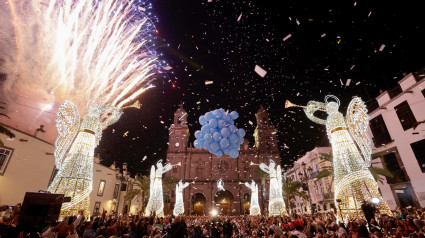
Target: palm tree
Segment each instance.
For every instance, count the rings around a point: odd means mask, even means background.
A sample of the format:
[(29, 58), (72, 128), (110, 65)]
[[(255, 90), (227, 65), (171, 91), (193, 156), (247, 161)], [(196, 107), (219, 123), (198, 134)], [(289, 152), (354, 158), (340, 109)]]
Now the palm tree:
[[(7, 128), (2, 124), (0, 122), (0, 133), (10, 137), (11, 138), (15, 137), (15, 134), (13, 133)], [(0, 109), (7, 109), (1, 105), (1, 104), (5, 105), (5, 103), (1, 102), (0, 101)], [(2, 116), (6, 117), (10, 119), (10, 117), (3, 113), (0, 113), (0, 116)], [(3, 146), (4, 144), (0, 139), (0, 146)]]
[(165, 176), (163, 180), (163, 185), (165, 194), (169, 195), (168, 196), (168, 212), (171, 211), (171, 202), (172, 190), (175, 189), (176, 185), (179, 181), (180, 180), (176, 178), (171, 176)]
[(289, 216), (291, 216), (291, 210), (294, 206), (293, 200), (294, 202), (295, 198), (296, 197), (300, 197), (303, 199), (307, 200), (308, 196), (306, 192), (302, 190), (302, 183), (299, 181), (295, 181), (290, 177), (285, 177), (287, 178), (282, 179), (283, 184), (282, 185), (283, 196), (285, 201), (285, 203), (287, 206), (286, 208)]
[[(386, 169), (378, 167), (372, 165), (377, 163), (372, 163), (372, 164), (369, 168), (369, 170), (376, 181), (379, 182), (383, 183), (383, 177), (392, 178), (394, 178), (394, 174), (390, 171)], [(321, 179), (330, 176), (332, 181), (333, 173), (333, 167), (332, 165), (330, 166), (323, 166), (321, 171), (320, 171), (316, 177), (316, 179)], [(325, 163), (326, 161), (332, 163), (333, 159), (331, 151), (330, 153), (320, 153), (322, 159), (323, 159)]]
[[(149, 193), (150, 185), (150, 179), (148, 176), (144, 176), (138, 177), (136, 178), (133, 184), (133, 188), (127, 192), (124, 198), (127, 201), (131, 201), (134, 197), (139, 196), (141, 196), (143, 201), (142, 206), (143, 206), (145, 205), (146, 197)], [(143, 210), (143, 207), (141, 209)]]

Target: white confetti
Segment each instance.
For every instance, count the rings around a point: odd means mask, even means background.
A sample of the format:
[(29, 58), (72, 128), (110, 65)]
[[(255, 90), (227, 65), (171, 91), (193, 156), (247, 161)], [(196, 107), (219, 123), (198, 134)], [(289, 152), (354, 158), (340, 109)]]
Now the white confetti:
[(142, 161), (145, 161), (147, 158), (146, 154), (142, 159)]
[(360, 81), (355, 84), (358, 85), (361, 83), (361, 82)]
[(354, 6), (358, 5), (357, 4), (357, 2), (354, 2)]
[(283, 41), (285, 41), (291, 37), (293, 35), (289, 34), (287, 36), (283, 38)]
[(253, 125), (253, 122), (251, 121), (248, 122), (250, 123), (248, 124)]
[(347, 79), (346, 84), (346, 86), (349, 86), (351, 81), (351, 79)]
[(138, 6), (138, 10), (140, 10), (144, 12), (146, 11), (146, 9), (140, 6)]
[(326, 33), (323, 33), (321, 36), (322, 38), (326, 36)]
[(167, 71), (172, 69), (172, 67), (170, 66), (166, 66), (162, 68), (165, 70), (167, 70)]
[(368, 17), (371, 17), (369, 16), (373, 13), (371, 12), (369, 12)]
[(351, 70), (356, 66), (354, 65), (352, 65), (350, 69)]
[(300, 25), (300, 23), (297, 18), (296, 21), (297, 25)]
[(262, 77), (264, 77), (266, 74), (268, 72), (260, 67), (261, 66), (255, 65), (255, 69), (254, 69), (257, 74)]
[(160, 121), (161, 124), (164, 124), (164, 121)]
[(213, 81), (207, 80), (205, 81), (205, 85), (213, 84)]
[(212, 0), (208, 0), (208, 2), (212, 2)]
[(382, 44), (380, 48), (379, 49), (380, 53), (381, 52), (384, 50), (385, 46), (385, 44)]
[(202, 101), (198, 101), (197, 103), (196, 101), (196, 104), (200, 104), (201, 102)]
[(242, 16), (242, 12), (237, 19), (237, 22), (239, 22)]
[(344, 82), (343, 84), (342, 79), (340, 79), (340, 82), (343, 87), (344, 84)]

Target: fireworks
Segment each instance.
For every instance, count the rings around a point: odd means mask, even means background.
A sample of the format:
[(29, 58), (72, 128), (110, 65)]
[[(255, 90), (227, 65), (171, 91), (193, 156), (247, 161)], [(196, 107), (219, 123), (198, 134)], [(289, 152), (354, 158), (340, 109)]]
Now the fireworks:
[(83, 108), (90, 98), (101, 98), (104, 104), (110, 103), (114, 106), (120, 108), (127, 104), (149, 88), (154, 87), (150, 83), (154, 79), (153, 75), (161, 64), (155, 51), (155, 29), (149, 11), (150, 5), (144, 5), (140, 2), (126, 1), (122, 0), (114, 1), (76, 1), (72, 0), (54, 1), (34, 1), (8, 0), (0, 3), (0, 19), (2, 23), (0, 30), (0, 51), (3, 62), (0, 66), (0, 72), (6, 73), (8, 77), (3, 88), (6, 92), (17, 92), (24, 93), (30, 88), (42, 88), (45, 95), (53, 94), (57, 101), (70, 100), (75, 102), (78, 108)]

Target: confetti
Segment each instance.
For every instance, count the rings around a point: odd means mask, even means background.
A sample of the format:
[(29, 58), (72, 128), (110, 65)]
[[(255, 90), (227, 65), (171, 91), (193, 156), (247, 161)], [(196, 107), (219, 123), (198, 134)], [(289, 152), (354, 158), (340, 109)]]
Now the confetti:
[(381, 52), (384, 50), (385, 46), (385, 44), (382, 44), (380, 48), (379, 49), (380, 53)]
[(322, 38), (326, 36), (326, 33), (323, 33), (321, 36)]
[(287, 36), (283, 38), (283, 41), (285, 41), (291, 37), (293, 35), (289, 34)]
[(253, 125), (253, 122), (251, 121), (248, 122), (250, 123), (248, 124)]
[(205, 83), (205, 85), (213, 84), (213, 81), (206, 80)]
[(239, 22), (242, 16), (242, 12), (237, 19), (237, 22)]
[(351, 79), (347, 79), (346, 84), (345, 86), (349, 86), (351, 81)]
[(255, 69), (254, 69), (257, 74), (262, 77), (264, 77), (266, 74), (268, 72), (260, 67), (261, 66), (255, 65)]
[(355, 84), (358, 85), (361, 83), (361, 82), (360, 81)]
[(172, 67), (170, 66), (166, 66), (162, 68), (165, 70), (167, 70), (167, 71), (172, 69)]

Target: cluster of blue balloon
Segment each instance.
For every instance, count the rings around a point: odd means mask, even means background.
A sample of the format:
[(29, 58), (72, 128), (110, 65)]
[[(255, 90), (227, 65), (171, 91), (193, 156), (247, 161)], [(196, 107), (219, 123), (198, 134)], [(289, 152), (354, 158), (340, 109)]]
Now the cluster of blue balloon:
[(234, 120), (239, 117), (238, 113), (235, 111), (228, 113), (223, 109), (216, 109), (205, 114), (199, 117), (199, 121), (202, 126), (201, 130), (196, 131), (194, 145), (197, 149), (203, 148), (219, 157), (223, 156), (223, 153), (228, 155), (233, 158), (237, 158), (239, 155), (239, 146), (243, 143), (246, 132), (243, 128), (238, 129), (234, 124)]

